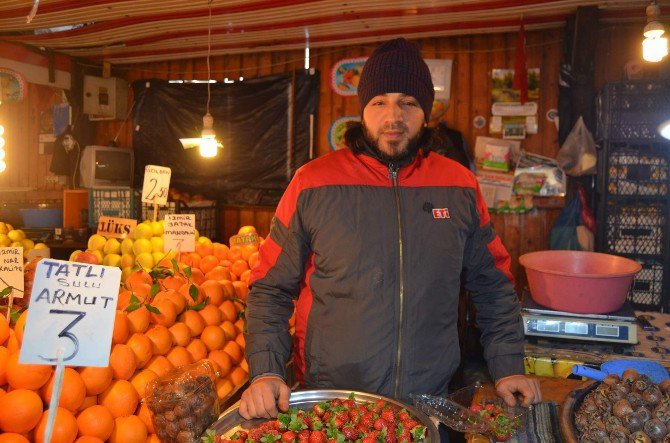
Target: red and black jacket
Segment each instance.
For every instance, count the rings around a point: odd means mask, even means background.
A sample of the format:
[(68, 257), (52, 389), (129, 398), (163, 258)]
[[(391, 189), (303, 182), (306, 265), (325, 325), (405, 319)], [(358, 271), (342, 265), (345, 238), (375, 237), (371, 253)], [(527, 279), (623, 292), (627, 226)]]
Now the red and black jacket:
[(411, 163), (396, 170), (370, 156), (343, 149), (314, 160), (298, 170), (279, 203), (268, 238), (260, 248), (260, 264), (252, 271), (252, 288), (248, 296), (246, 350), (251, 378), (264, 373), (282, 374), (293, 344), (287, 326), (297, 298), (297, 310), (294, 355), (300, 382), (311, 388), (337, 388), (373, 392), (405, 400), (410, 393), (443, 394), (460, 360), (457, 325), (459, 292), (462, 282), (475, 303), (485, 357), (494, 380), (523, 372), (523, 329), (510, 270), (510, 257), (490, 225), (490, 218), (474, 175), (456, 162), (436, 154), (420, 152)]

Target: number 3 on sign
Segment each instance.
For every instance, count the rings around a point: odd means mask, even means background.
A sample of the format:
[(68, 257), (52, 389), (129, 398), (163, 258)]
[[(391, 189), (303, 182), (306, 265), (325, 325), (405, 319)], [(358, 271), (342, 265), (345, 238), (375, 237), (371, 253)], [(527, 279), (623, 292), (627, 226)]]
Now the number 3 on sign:
[(143, 184), (142, 197), (142, 202), (147, 203), (155, 203), (161, 205), (166, 205), (171, 175), (171, 168), (153, 165), (146, 165)]
[[(86, 316), (86, 312), (52, 309), (48, 312), (51, 314), (57, 314), (74, 315), (75, 317), (58, 335), (59, 338), (66, 338), (70, 340), (73, 346), (72, 352), (67, 356), (61, 359), (66, 362), (74, 358), (77, 354), (79, 350), (79, 341), (76, 335), (69, 331), (76, 325), (76, 324)], [(49, 362), (55, 362), (59, 359), (56, 357), (47, 357), (40, 355), (41, 358)]]

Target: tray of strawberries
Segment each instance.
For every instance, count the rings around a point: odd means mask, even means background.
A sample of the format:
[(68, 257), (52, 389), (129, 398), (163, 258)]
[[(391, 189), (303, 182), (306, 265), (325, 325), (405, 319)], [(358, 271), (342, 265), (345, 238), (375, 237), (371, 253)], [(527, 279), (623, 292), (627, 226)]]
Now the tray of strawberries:
[(246, 420), (238, 414), (238, 403), (222, 413), (218, 420), (206, 432), (203, 441), (211, 443), (242, 443), (249, 441), (268, 443), (277, 442), (356, 442), (396, 441), (400, 443), (420, 442), (439, 443), (440, 439), (437, 428), (427, 416), (413, 407), (392, 399), (375, 394), (343, 390), (308, 390), (292, 392), (289, 404), (290, 410), (286, 413), (280, 413), (277, 419), (256, 419)]

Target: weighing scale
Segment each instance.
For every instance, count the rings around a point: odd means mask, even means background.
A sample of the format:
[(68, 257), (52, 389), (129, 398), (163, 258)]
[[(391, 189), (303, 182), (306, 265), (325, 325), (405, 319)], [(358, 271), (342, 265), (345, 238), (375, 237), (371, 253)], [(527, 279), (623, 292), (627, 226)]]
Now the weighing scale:
[(540, 305), (534, 302), (529, 293), (525, 293), (521, 313), (524, 325), (524, 331), (527, 336), (538, 336), (561, 339), (566, 339), (634, 344), (638, 344), (636, 316), (628, 301), (619, 310), (606, 314), (582, 314), (557, 311)]

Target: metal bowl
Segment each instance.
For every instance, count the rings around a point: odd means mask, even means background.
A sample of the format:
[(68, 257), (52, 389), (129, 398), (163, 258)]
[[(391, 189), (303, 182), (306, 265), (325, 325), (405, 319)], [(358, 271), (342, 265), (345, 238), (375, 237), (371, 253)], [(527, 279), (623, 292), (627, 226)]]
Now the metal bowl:
[[(344, 400), (348, 399), (353, 391), (355, 402), (372, 402), (381, 399), (400, 408), (404, 408), (421, 424), (426, 426), (427, 434), (426, 443), (439, 443), (440, 439), (437, 427), (427, 416), (412, 406), (380, 395), (362, 392), (346, 390), (306, 390), (293, 392), (290, 397), (289, 406), (295, 408), (306, 410), (310, 410), (313, 405), (338, 398)], [(217, 434), (227, 438), (239, 430), (247, 430), (255, 428), (268, 419), (261, 418), (246, 420), (238, 413), (239, 401), (221, 414), (216, 422), (209, 427)]]

